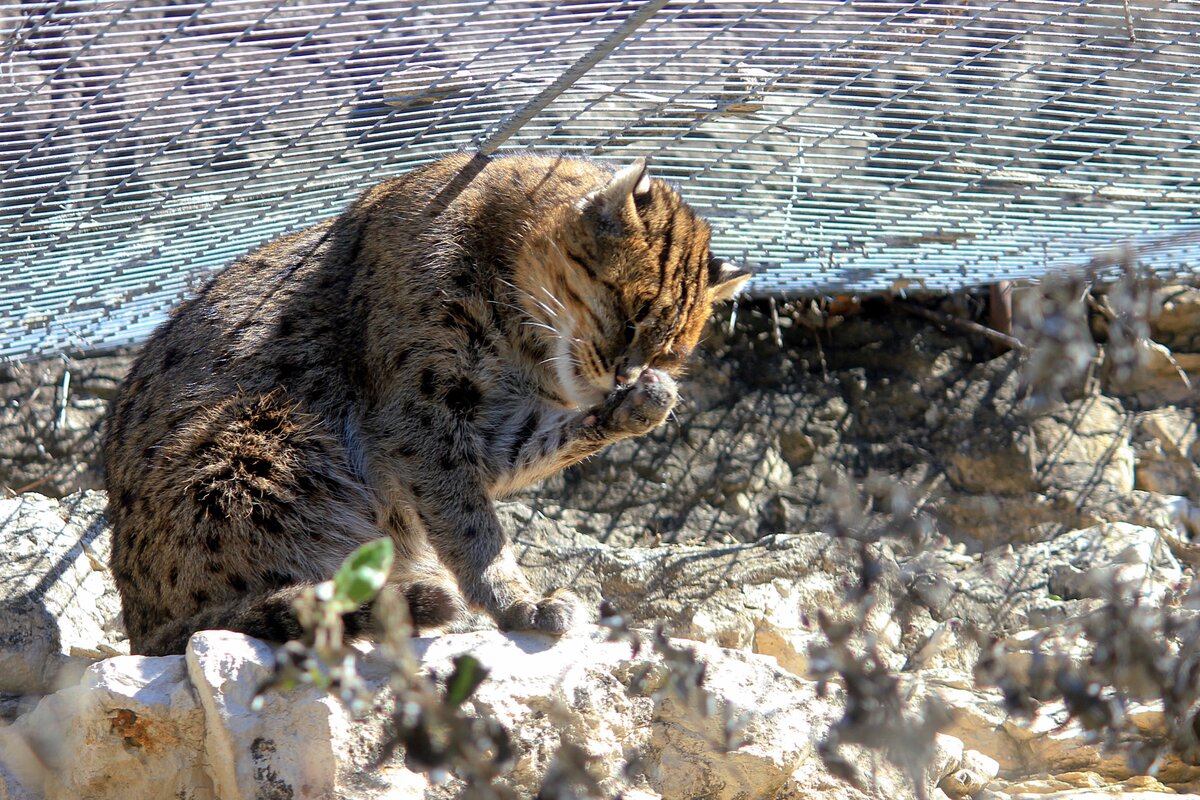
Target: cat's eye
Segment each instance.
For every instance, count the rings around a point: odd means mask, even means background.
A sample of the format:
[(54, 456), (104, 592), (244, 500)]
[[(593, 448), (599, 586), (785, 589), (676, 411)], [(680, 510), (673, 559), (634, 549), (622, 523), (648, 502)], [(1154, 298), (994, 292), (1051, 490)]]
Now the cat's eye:
[(636, 322), (628, 321), (625, 326), (624, 333), (625, 341), (626, 345), (630, 345), (636, 336), (637, 328)]

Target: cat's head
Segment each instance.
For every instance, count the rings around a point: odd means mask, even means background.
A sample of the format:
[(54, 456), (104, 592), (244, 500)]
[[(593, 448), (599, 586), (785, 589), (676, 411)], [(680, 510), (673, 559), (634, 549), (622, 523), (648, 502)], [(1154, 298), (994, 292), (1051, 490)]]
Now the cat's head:
[(523, 305), (549, 341), (556, 376), (564, 394), (580, 408), (597, 404), (620, 383), (633, 382), (645, 367), (676, 374), (695, 347), (715, 304), (733, 297), (751, 274), (710, 254), (710, 229), (667, 183), (651, 178), (643, 158), (609, 176), (594, 190), (559, 207), (539, 240), (538, 253), (518, 280), (524, 294)]

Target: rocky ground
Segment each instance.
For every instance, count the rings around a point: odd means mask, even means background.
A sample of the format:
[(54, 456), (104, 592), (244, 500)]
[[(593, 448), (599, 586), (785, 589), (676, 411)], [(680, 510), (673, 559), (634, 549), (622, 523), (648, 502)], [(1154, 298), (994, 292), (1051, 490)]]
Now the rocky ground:
[[(1200, 561), (1200, 392), (1200, 288), (1162, 287), (1146, 298), (1146, 339), (1121, 342), (1124, 308), (1111, 296), (1064, 310), (1030, 292), (1018, 306), (1016, 334), (1029, 348), (1007, 352), (950, 320), (944, 328), (891, 302), (740, 306), (736, 328), (714, 324), (672, 423), (650, 437), (620, 444), (503, 508), (527, 571), (545, 585), (571, 585), (596, 609), (604, 598), (622, 615), (561, 642), (477, 630), (417, 641), (415, 658), (444, 681), (456, 655), (473, 652), (493, 670), (472, 700), (474, 716), (501, 723), (511, 734), (514, 758), (496, 783), (525, 797), (580, 758), (606, 796), (683, 798), (904, 797), (1095, 797), (1200, 793), (1200, 739), (1195, 568)], [(449, 797), (465, 789), (453, 780), (438, 787), (398, 759), (371, 765), (392, 724), (381, 706), (354, 724), (342, 705), (311, 688), (270, 696), (263, 710), (251, 710), (249, 697), (270, 672), (270, 650), (250, 639), (217, 633), (196, 637), (186, 658), (110, 657), (124, 648), (106, 561), (105, 527), (95, 454), (99, 416), (128, 359), (120, 355), (8, 367), (0, 386), (0, 481), (16, 495), (0, 503), (0, 548), (9, 555), (0, 578), (0, 711), (0, 797)], [(660, 622), (696, 652), (682, 660), (671, 647), (633, 646), (612, 627), (650, 628)], [(973, 299), (953, 298), (921, 304), (944, 320), (979, 316)], [(365, 660), (364, 681), (382, 690), (388, 678), (378, 651)], [(704, 665), (700, 684), (672, 679), (698, 664)]]

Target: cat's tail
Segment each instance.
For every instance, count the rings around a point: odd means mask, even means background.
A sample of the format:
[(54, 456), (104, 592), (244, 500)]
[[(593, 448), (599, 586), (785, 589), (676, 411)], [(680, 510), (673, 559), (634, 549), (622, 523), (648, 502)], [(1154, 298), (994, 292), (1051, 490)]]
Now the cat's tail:
[[(131, 641), (131, 653), (154, 656), (183, 654), (192, 633), (205, 630), (229, 630), (266, 640), (280, 642), (304, 638), (305, 634), (294, 609), (295, 601), (310, 584), (294, 584), (260, 595), (242, 597), (204, 609), (184, 619), (171, 620), (151, 629), (148, 633)], [(452, 586), (431, 580), (421, 580), (403, 587), (413, 625), (417, 630), (441, 627), (460, 617), (466, 609), (460, 594)], [(376, 637), (382, 632), (369, 605), (343, 616), (345, 636), (351, 640)]]

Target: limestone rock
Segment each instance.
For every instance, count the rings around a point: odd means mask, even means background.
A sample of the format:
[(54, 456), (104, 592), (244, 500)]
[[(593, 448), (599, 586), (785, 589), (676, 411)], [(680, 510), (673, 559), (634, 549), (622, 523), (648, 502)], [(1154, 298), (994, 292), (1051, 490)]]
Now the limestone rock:
[(979, 549), (1039, 541), (1062, 532), (1097, 524), (1105, 519), (1090, 512), (1090, 508), (1064, 497), (1051, 497), (1035, 492), (1013, 495), (982, 493), (951, 492), (934, 501), (930, 507), (941, 531), (955, 541), (968, 543)]
[[(1032, 721), (1019, 721), (1005, 712), (1001, 694), (995, 690), (940, 688), (936, 691), (955, 711), (954, 718), (944, 732), (960, 739), (969, 747), (977, 749), (982, 757), (975, 760), (976, 768), (987, 772), (998, 766), (997, 774), (1012, 776), (1056, 775), (1056, 780), (1039, 784), (1036, 790), (1027, 779), (1015, 786), (1002, 786), (993, 781), (988, 789), (1002, 788), (1004, 792), (1046, 792), (1079, 787), (1082, 779), (1089, 787), (1102, 788), (1121, 781), (1135, 783), (1155, 780), (1134, 774), (1121, 748), (1109, 750), (1076, 721), (1072, 721), (1061, 702), (1044, 703)], [(1161, 742), (1167, 734), (1160, 705), (1134, 705), (1129, 708), (1137, 741)], [(1200, 766), (1185, 762), (1168, 750), (1156, 765), (1155, 779), (1172, 786), (1196, 785), (1200, 778)], [(964, 751), (963, 765), (968, 760)]]
[(0, 588), (0, 693), (44, 693), (53, 690), (57, 684), (77, 681), (84, 668), (98, 658), (128, 651), (117, 624), (120, 608), (119, 598), (107, 567), (109, 537), (103, 518), (105, 495), (99, 492), (83, 492), (59, 501), (28, 493), (0, 501)]
[(953, 486), (967, 492), (983, 494), (1016, 494), (1028, 492), (1037, 488), (1036, 477), (1036, 467), (1029, 443), (1022, 437), (1005, 438), (978, 436), (962, 440), (959, 448), (948, 455), (946, 465), (947, 477)]
[(1149, 320), (1152, 337), (1176, 351), (1193, 353), (1200, 352), (1200, 288), (1182, 285), (1163, 286), (1155, 292), (1157, 311)]
[(1186, 497), (1159, 496), (1166, 501), (1163, 516), (1169, 518), (1169, 524), (1157, 526), (1174, 555), (1183, 563), (1195, 568), (1200, 565), (1200, 509), (1200, 505), (1193, 504)]
[[(973, 397), (989, 385), (972, 382), (962, 388), (969, 393), (962, 408), (952, 409), (944, 427), (933, 435), (933, 444), (951, 487), (965, 493), (996, 497), (1010, 496), (1028, 498), (1039, 492), (1042, 503), (1063, 495), (1075, 503), (1097, 493), (1127, 494), (1133, 487), (1133, 452), (1130, 445), (1131, 425), (1120, 403), (1111, 398), (1095, 395), (1053, 405), (1033, 415), (1015, 398), (1003, 403)], [(1006, 391), (1011, 392), (1012, 376), (1002, 372), (994, 377)]]
[(974, 551), (1049, 540), (1064, 533), (1110, 522), (1122, 522), (1142, 527), (1149, 527), (1182, 540), (1200, 538), (1200, 505), (1184, 496), (1157, 493), (1136, 489), (1127, 494), (1100, 490), (1085, 497), (1073, 499), (1064, 495), (1050, 496), (1038, 493), (1013, 496), (951, 492), (931, 502), (928, 507), (938, 524), (938, 529), (953, 541), (968, 544)]
[(36, 487), (39, 494), (60, 498), (82, 489), (101, 487), (102, 481), (100, 427), (115, 387), (129, 367), (131, 356), (90, 354), (35, 361), (0, 363), (0, 488), (19, 492), (19, 487)]
[(1129, 495), (1114, 502), (1092, 508), (1091, 512), (1104, 520), (1112, 522), (1124, 522), (1145, 527), (1151, 527), (1166, 533), (1171, 533), (1183, 537), (1200, 537), (1200, 507), (1185, 497), (1136, 490)]
[(1120, 396), (1133, 396), (1142, 406), (1157, 406), (1194, 401), (1200, 393), (1200, 353), (1174, 352), (1156, 341), (1138, 340), (1136, 365), (1131, 370), (1127, 365), (1117, 364), (1107, 357), (1101, 371), (1105, 392)]
[[(6, 765), (3, 759), (0, 759), (0, 800), (39, 800), (36, 796), (19, 781), (17, 777)], [(3, 747), (4, 734), (0, 732), (0, 747)]]
[(1138, 489), (1162, 494), (1191, 496), (1200, 499), (1200, 453), (1195, 410), (1168, 408), (1155, 409), (1138, 416), (1134, 444), (1137, 456), (1136, 471), (1136, 484)]
[(1020, 723), (1009, 715), (1005, 709), (1002, 694), (997, 690), (936, 685), (937, 693), (954, 712), (952, 720), (942, 733), (960, 739), (968, 747), (986, 754), (997, 763), (1000, 771), (1007, 773), (1018, 773), (1026, 767), (1027, 755), (1024, 743), (1027, 738), (1020, 730)]
[[(438, 788), (393, 760), (375, 770), (369, 765), (387, 728), (382, 712), (354, 722), (342, 707), (312, 688), (268, 692), (263, 710), (253, 711), (249, 701), (272, 665), (271, 648), (241, 635), (209, 631), (193, 637), (186, 657), (120, 657), (89, 667), (82, 684), (51, 695), (2, 735), (0, 761), (21, 783), (7, 782), (9, 797), (113, 799), (175, 797), (192, 799), (424, 797), (428, 800), (452, 796), (456, 782)], [(704, 664), (709, 706), (649, 692), (666, 679), (662, 658), (646, 648), (635, 654), (628, 643), (607, 641), (607, 631), (592, 628), (561, 639), (486, 631), (413, 640), (422, 668), (438, 676), (451, 674), (454, 657), (470, 652), (491, 671), (470, 701), (475, 713), (503, 724), (512, 734), (516, 766), (501, 780), (526, 797), (536, 790), (562, 740), (582, 747), (603, 784), (670, 800), (730, 800), (750, 797), (780, 800), (814, 796), (855, 799), (870, 796), (828, 773), (813, 748), (840, 713), (837, 691), (822, 699), (815, 685), (784, 672), (771, 659), (701, 644), (686, 644)], [(913, 797), (912, 787), (897, 769), (880, 761), (872, 778), (894, 798)], [(374, 691), (382, 691), (388, 676), (369, 654), (363, 678)], [(720, 746), (728, 719), (739, 721), (739, 737), (730, 751)], [(927, 792), (949, 767), (941, 765), (922, 778)], [(642, 689), (631, 680), (638, 674), (663, 675)], [(641, 766), (627, 776), (623, 765), (636, 755)], [(855, 751), (856, 762), (866, 765), (878, 756)]]
[(814, 439), (803, 427), (793, 423), (784, 427), (779, 436), (779, 442), (781, 454), (785, 460), (793, 469), (810, 464), (819, 447)]
[(999, 768), (998, 762), (975, 750), (968, 750), (963, 752), (959, 765), (941, 780), (939, 787), (951, 800), (960, 800), (977, 795), (982, 790), (997, 776)]
[(1140, 800), (1177, 800), (1182, 797), (1195, 797), (1194, 788), (1185, 784), (1176, 789), (1151, 776), (1136, 776), (1117, 782), (1089, 770), (1074, 772), (1066, 772), (1043, 778), (1020, 781), (1005, 787), (1006, 791), (1013, 800), (1093, 800), (1115, 800), (1120, 797)]
[(34, 797), (56, 800), (177, 797), (186, 800), (209, 800), (214, 797), (208, 776), (199, 757), (204, 743), (205, 715), (188, 680), (182, 657), (152, 658), (124, 656), (100, 662), (88, 668), (79, 684), (44, 698), (33, 711), (19, 718), (10, 728), (0, 729), (0, 761), (16, 776), (26, 791)]
[(1121, 785), (1114, 785), (1087, 789), (1073, 789), (1045, 792), (1017, 792), (1006, 795), (1012, 800), (1180, 800), (1180, 798), (1195, 795), (1182, 795), (1174, 791), (1150, 791), (1139, 789), (1130, 789)]
[(946, 419), (933, 430), (932, 443), (951, 486), (965, 493), (995, 495), (1020, 495), (1034, 490), (1037, 486), (1033, 443), (1019, 402), (1020, 364), (1014, 353), (975, 366), (950, 387), (948, 392), (955, 400), (933, 408)]
[(205, 716), (204, 758), (217, 798), (283, 797), (300, 788), (311, 797), (333, 796), (340, 765), (334, 748), (350, 744), (352, 720), (335, 699), (315, 691), (266, 692), (262, 710), (252, 710), (252, 703), (259, 688), (271, 677), (275, 648), (263, 642), (231, 632), (213, 631), (197, 634), (189, 643), (186, 658), (187, 675), (198, 696)]
[(1032, 421), (1031, 426), (1036, 447), (1036, 473), (1040, 489), (1062, 492), (1073, 499), (1089, 496), (1099, 488), (1107, 488), (1124, 495), (1134, 488), (1133, 470), (1134, 460), (1130, 443), (1131, 425), (1121, 405), (1111, 398), (1093, 395), (1058, 407)]
[(1158, 530), (1123, 523), (1111, 523), (1070, 532), (1050, 540), (1009, 548), (997, 548), (982, 554), (978, 560), (967, 564), (942, 551), (927, 551), (905, 563), (903, 577), (913, 593), (939, 619), (959, 618), (986, 630), (1017, 630), (1031, 626), (1031, 619), (1041, 624), (1075, 615), (1089, 599), (1103, 597), (1107, 587), (1115, 582), (1138, 594), (1144, 602), (1158, 603), (1182, 577), (1182, 568)]
[[(721, 547), (675, 546), (628, 548), (610, 547), (515, 503), (501, 505), (502, 522), (514, 534), (520, 563), (533, 580), (544, 587), (571, 586), (594, 609), (606, 598), (636, 626), (668, 621), (671, 633), (681, 637), (774, 656), (784, 668), (800, 676), (806, 673), (808, 645), (824, 639), (816, 627), (815, 614), (819, 608), (837, 618), (845, 606), (845, 588), (858, 580), (858, 545), (823, 534), (772, 535), (753, 543)], [(866, 549), (879, 562), (878, 599), (867, 626), (877, 633), (886, 649), (899, 645), (904, 618), (894, 613), (903, 594), (897, 563), (876, 547)], [(892, 652), (897, 668), (904, 660)]]

